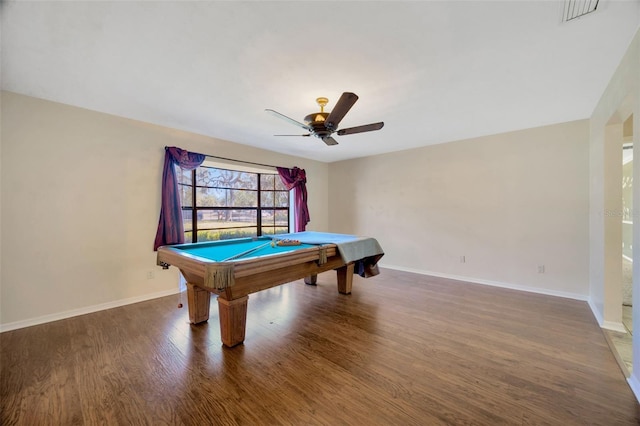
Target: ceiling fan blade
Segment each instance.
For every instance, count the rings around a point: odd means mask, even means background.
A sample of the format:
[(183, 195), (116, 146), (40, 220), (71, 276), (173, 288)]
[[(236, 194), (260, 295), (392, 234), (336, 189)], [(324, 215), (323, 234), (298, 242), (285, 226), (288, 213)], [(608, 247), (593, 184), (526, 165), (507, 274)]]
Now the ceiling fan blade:
[(306, 125), (293, 119), (282, 114), (274, 110), (270, 109), (265, 109), (265, 111), (275, 116), (291, 123), (306, 130), (311, 131), (312, 131), (312, 129)]
[(338, 143), (335, 139), (330, 136), (324, 136), (326, 137), (322, 137), (322, 139), (325, 143), (326, 144), (330, 146), (333, 145), (337, 145)]
[(311, 135), (309, 134), (296, 135), (286, 134), (277, 134), (273, 136), (287, 136), (304, 137), (308, 137)]
[(375, 123), (342, 129), (337, 132), (338, 135), (347, 135), (352, 134), (372, 131), (379, 130), (384, 126), (384, 122)]
[(341, 96), (333, 109), (325, 121), (325, 127), (332, 129), (336, 129), (341, 121), (358, 99), (358, 97), (356, 94), (348, 92), (344, 92)]

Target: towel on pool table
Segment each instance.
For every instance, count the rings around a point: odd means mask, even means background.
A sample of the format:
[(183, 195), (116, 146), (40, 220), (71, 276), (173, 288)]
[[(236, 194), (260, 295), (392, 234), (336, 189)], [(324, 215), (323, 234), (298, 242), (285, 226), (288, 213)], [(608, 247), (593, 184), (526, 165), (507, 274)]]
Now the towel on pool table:
[(328, 233), (309, 231), (297, 232), (299, 233), (279, 234), (272, 237), (275, 239), (287, 239), (296, 240), (306, 244), (335, 244), (342, 258), (345, 263), (355, 262), (354, 272), (364, 277), (373, 276), (379, 274), (377, 263), (384, 254), (384, 252), (378, 242), (374, 238), (343, 234)]

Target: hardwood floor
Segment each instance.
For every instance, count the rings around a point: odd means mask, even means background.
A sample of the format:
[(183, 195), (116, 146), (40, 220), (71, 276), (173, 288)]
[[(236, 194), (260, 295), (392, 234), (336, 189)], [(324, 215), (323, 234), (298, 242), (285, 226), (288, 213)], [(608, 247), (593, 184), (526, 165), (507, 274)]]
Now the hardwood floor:
[(320, 274), (317, 288), (298, 281), (250, 296), (245, 344), (229, 349), (221, 346), (215, 297), (210, 322), (196, 327), (189, 324), (187, 309), (176, 309), (178, 295), (0, 334), (0, 425), (214, 424), (290, 425), (586, 425), (616, 425), (639, 424), (639, 407), (586, 303), (572, 300), (471, 284), (384, 269), (380, 276), (368, 279), (354, 278), (353, 295), (338, 295), (334, 273)]

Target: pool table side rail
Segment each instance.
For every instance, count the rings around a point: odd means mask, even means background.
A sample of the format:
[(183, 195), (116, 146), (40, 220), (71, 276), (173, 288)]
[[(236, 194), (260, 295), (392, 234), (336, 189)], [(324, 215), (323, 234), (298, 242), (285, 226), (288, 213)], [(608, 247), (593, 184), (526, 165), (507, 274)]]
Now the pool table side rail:
[[(264, 256), (259, 256), (227, 262), (216, 262), (175, 249), (170, 246), (163, 246), (158, 249), (157, 262), (159, 266), (171, 265), (177, 267), (182, 273), (187, 282), (200, 286), (210, 291), (219, 291), (231, 286), (241, 285), (248, 280), (262, 279), (269, 278), (266, 283), (268, 288), (276, 284), (269, 284), (270, 281), (278, 281), (278, 284), (296, 280), (312, 274), (318, 273), (344, 266), (344, 262), (341, 258), (335, 245), (329, 244), (322, 246)], [(216, 275), (223, 276), (225, 275), (213, 272), (223, 270), (227, 268), (234, 278), (230, 281), (224, 279), (217, 282), (211, 282)], [(269, 274), (278, 272), (273, 276), (269, 276)]]
[(329, 270), (337, 270), (342, 268), (346, 265), (340, 256), (336, 255), (328, 259), (326, 263), (319, 265), (314, 261), (308, 261), (291, 265), (287, 267), (282, 267), (268, 271), (265, 271), (236, 278), (234, 286), (228, 289), (230, 291), (228, 296), (232, 298), (237, 298), (280, 285), (301, 279), (309, 276), (316, 275)]

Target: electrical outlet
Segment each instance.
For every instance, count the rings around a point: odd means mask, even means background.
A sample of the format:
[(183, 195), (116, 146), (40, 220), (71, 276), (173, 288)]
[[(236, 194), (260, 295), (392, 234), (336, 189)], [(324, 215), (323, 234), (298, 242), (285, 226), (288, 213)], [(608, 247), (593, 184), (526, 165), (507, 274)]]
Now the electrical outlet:
[(151, 270), (147, 272), (147, 279), (150, 280), (155, 278), (155, 272)]
[(545, 273), (545, 265), (539, 265), (538, 268), (538, 273)]

